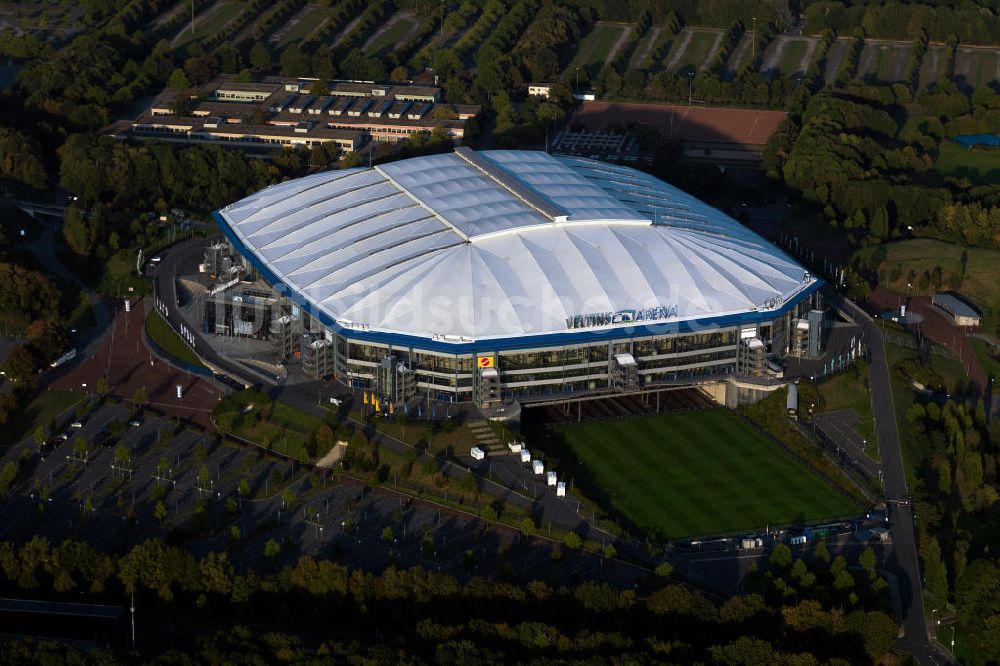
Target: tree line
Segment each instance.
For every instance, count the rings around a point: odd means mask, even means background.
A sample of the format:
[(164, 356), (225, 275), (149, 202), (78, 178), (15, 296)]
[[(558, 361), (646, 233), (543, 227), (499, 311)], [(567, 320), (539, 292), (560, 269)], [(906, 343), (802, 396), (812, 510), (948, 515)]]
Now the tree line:
[(0, 542), (0, 589), (9, 594), (114, 602), (133, 594), (148, 632), (147, 649), (156, 639), (151, 624), (171, 621), (209, 641), (211, 634), (196, 629), (202, 617), (234, 624), (252, 622), (274, 631), (291, 633), (347, 655), (367, 655), (378, 645), (392, 650), (398, 660), (439, 661), (447, 655), (490, 661), (564, 660), (573, 662), (652, 661), (741, 663), (855, 663), (879, 658), (891, 649), (898, 628), (882, 608), (889, 602), (884, 580), (874, 575), (874, 555), (865, 552), (852, 569), (843, 558), (817, 559), (812, 565), (796, 559), (781, 545), (771, 557), (773, 571), (751, 581), (759, 590), (731, 598), (719, 607), (693, 590), (652, 576), (643, 585), (643, 591), (619, 590), (599, 582), (584, 582), (566, 587), (539, 580), (523, 585), (474, 577), (465, 582), (418, 567), (402, 571), (390, 566), (378, 575), (351, 569), (332, 560), (301, 556), (293, 564), (277, 565), (281, 547), (264, 546), (270, 563), (262, 569), (238, 570), (225, 552), (210, 552), (201, 558), (158, 540), (145, 541), (119, 556), (102, 553), (86, 543), (68, 540), (56, 546), (37, 536), (25, 543)]
[(763, 159), (768, 175), (781, 182), (808, 207), (820, 212), (829, 225), (844, 228), (857, 244), (914, 235), (985, 247), (1000, 247), (1000, 187), (995, 184), (973, 185), (968, 179), (943, 175), (932, 170), (942, 143), (955, 133), (985, 130), (1000, 118), (1000, 97), (992, 92), (974, 95), (972, 110), (962, 93), (940, 90), (920, 97), (931, 109), (943, 97), (961, 98), (961, 116), (935, 115), (909, 120), (909, 114), (892, 88), (858, 85), (820, 91), (804, 98), (801, 110), (794, 110), (769, 141)]
[[(927, 590), (936, 608), (954, 605), (962, 632), (983, 660), (990, 663), (1000, 659), (1000, 574), (989, 527), (1000, 498), (997, 489), (1000, 478), (1000, 450), (997, 427), (988, 422), (984, 401), (980, 399), (975, 402), (948, 400), (942, 404), (932, 401), (917, 401), (907, 410), (906, 419), (919, 459), (914, 493), (920, 551)], [(893, 369), (907, 380), (918, 381), (932, 387), (944, 385), (941, 377), (923, 361), (914, 360)]]

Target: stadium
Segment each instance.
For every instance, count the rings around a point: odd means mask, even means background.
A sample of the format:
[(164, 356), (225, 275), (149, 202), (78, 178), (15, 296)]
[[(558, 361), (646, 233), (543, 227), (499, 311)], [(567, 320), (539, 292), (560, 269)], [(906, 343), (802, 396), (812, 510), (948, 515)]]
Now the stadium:
[(202, 269), (217, 280), (204, 307), (205, 332), (269, 339), (276, 356), (285, 362), (300, 359), (305, 373), (373, 391), (388, 405), (419, 397), (496, 407), (501, 401), (631, 391), (763, 375), (783, 356), (818, 350), (821, 322), (816, 322), (819, 280), (771, 244), (721, 212), (666, 183), (634, 169), (581, 158), (526, 151), (476, 151), (462, 147), (451, 153), (413, 158), (374, 167), (328, 171), (271, 186), (214, 213), (226, 240), (211, 247)]

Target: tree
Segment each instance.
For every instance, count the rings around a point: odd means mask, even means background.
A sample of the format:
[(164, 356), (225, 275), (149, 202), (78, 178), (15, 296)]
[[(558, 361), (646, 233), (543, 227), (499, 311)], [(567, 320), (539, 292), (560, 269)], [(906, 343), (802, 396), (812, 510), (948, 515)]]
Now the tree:
[(38, 426), (35, 430), (33, 434), (33, 440), (39, 447), (46, 442), (47, 436), (44, 426)]
[(0, 471), (0, 496), (6, 495), (16, 477), (18, 469), (16, 465), (12, 462), (7, 462)]
[(283, 505), (286, 508), (290, 507), (295, 500), (295, 494), (293, 490), (289, 487), (284, 490), (281, 495), (282, 499)]
[(175, 68), (168, 81), (168, 87), (176, 91), (183, 91), (190, 88), (191, 84), (183, 69)]
[(162, 524), (165, 520), (168, 514), (166, 507), (161, 500), (156, 503), (153, 514), (156, 519)]
[(497, 514), (493, 506), (488, 504), (480, 511), (480, 517), (487, 523), (491, 525), (496, 522), (497, 518)]
[(309, 68), (308, 62), (302, 52), (298, 42), (294, 42), (285, 49), (280, 58), (282, 73), (288, 76), (304, 76)]
[(18, 404), (17, 399), (13, 393), (8, 392), (6, 393), (0, 393), (0, 425), (8, 423), (13, 415), (18, 409)]
[(880, 611), (866, 613), (864, 623), (862, 627), (862, 635), (866, 651), (873, 660), (877, 660), (890, 651), (897, 638), (899, 629), (894, 620), (886, 614)]
[(73, 449), (74, 456), (83, 460), (87, 460), (87, 443), (85, 439), (82, 435), (78, 435), (74, 438)]
[(791, 550), (786, 544), (780, 543), (775, 546), (775, 547), (769, 559), (770, 564), (775, 567), (781, 569), (787, 569), (792, 563), (792, 555)]
[(34, 356), (25, 345), (17, 345), (8, 350), (5, 365), (5, 373), (8, 380), (25, 388), (29, 388), (38, 373), (38, 363)]
[(103, 397), (108, 393), (108, 384), (106, 379), (103, 375), (97, 379), (95, 388), (98, 394)]
[(401, 65), (397, 65), (392, 71), (389, 76), (389, 80), (394, 83), (406, 83), (409, 79), (408, 73), (405, 67)]
[(281, 552), (281, 546), (275, 539), (268, 539), (264, 545), (264, 555), (270, 560), (274, 560)]
[(99, 242), (100, 238), (100, 228), (97, 220), (89, 219), (84, 211), (78, 205), (74, 204), (67, 209), (62, 228), (64, 237), (68, 245), (73, 252), (84, 257), (90, 256)]
[(40, 151), (36, 143), (26, 135), (16, 130), (0, 127), (0, 177), (11, 178), (40, 191), (48, 186), (48, 178), (40, 156)]
[(238, 492), (241, 496), (245, 497), (249, 494), (250, 490), (250, 486), (249, 482), (247, 478), (242, 478), (238, 485)]
[(526, 517), (519, 523), (519, 530), (522, 535), (526, 536), (530, 536), (534, 535), (535, 531), (535, 524), (531, 517)]
[(568, 548), (572, 550), (578, 549), (582, 546), (583, 542), (580, 536), (575, 531), (569, 531), (566, 535), (563, 540), (564, 545)]
[(875, 570), (877, 560), (874, 552), (871, 546), (867, 546), (859, 556), (859, 565), (868, 573), (869, 577), (873, 579), (876, 575)]
[(261, 71), (270, 67), (271, 61), (271, 55), (269, 51), (262, 42), (256, 42), (250, 52), (250, 63), (254, 70)]
[(200, 464), (197, 475), (197, 484), (200, 490), (208, 490), (211, 479), (209, 468), (204, 464)]
[(654, 572), (656, 575), (662, 578), (668, 578), (672, 575), (674, 571), (674, 566), (667, 562), (663, 562), (655, 567)]
[(144, 387), (139, 387), (133, 392), (132, 399), (133, 407), (138, 411), (147, 401), (147, 395)]
[(381, 540), (387, 544), (391, 544), (393, 540), (394, 536), (393, 530), (389, 525), (382, 530), (381, 535)]
[(816, 543), (814, 554), (815, 559), (829, 565), (831, 561), (831, 556), (825, 542), (821, 540)]

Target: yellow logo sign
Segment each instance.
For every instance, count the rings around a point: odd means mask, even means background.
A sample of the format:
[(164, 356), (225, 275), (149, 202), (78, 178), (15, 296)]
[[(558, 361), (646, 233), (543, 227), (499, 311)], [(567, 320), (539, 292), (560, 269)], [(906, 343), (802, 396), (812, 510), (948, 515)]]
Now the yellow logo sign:
[(485, 356), (483, 357), (478, 357), (478, 368), (490, 368), (494, 367), (494, 356)]

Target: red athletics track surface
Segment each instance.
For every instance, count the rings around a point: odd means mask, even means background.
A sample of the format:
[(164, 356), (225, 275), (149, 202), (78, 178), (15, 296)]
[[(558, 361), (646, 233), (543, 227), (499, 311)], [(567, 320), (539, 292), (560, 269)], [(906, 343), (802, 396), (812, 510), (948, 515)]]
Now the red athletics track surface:
[(729, 143), (753, 146), (763, 146), (787, 114), (782, 111), (659, 104), (649, 104), (590, 101), (583, 103), (570, 119), (570, 126), (581, 124), (590, 132), (605, 131), (610, 124), (617, 123), (624, 126), (630, 123), (654, 125), (664, 140), (682, 140), (694, 142)]

